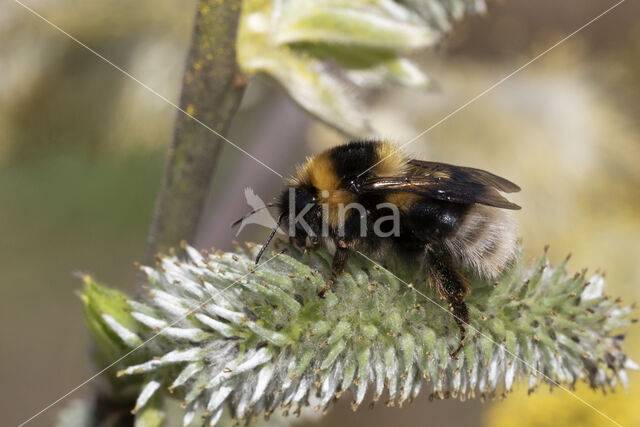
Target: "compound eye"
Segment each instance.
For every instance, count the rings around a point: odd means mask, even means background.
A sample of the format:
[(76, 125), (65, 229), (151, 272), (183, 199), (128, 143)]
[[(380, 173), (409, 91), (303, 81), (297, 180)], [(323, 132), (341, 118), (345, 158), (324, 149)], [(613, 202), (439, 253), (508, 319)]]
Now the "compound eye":
[(314, 194), (310, 191), (304, 188), (297, 188), (295, 194), (295, 206), (297, 212), (303, 211), (308, 205), (312, 205), (316, 202), (316, 198)]
[(344, 179), (345, 186), (348, 190), (356, 193), (359, 192), (359, 187), (358, 180), (357, 176), (353, 175), (355, 176), (351, 176)]

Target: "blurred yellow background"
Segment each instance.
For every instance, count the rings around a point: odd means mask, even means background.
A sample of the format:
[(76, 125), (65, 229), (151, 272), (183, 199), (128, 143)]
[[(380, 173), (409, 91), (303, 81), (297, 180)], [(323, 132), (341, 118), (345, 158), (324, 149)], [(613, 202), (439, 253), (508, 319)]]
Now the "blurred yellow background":
[[(23, 421), (89, 377), (93, 371), (88, 361), (89, 338), (75, 291), (81, 286), (73, 272), (88, 272), (110, 285), (131, 293), (137, 280), (132, 262), (141, 259), (176, 110), (10, 0), (0, 3), (0, 306), (0, 372), (4, 398), (0, 400), (0, 424), (13, 425)], [(517, 215), (527, 256), (532, 261), (548, 243), (553, 263), (573, 252), (570, 269), (606, 269), (609, 295), (620, 295), (628, 305), (640, 295), (640, 35), (640, 4), (629, 0), (407, 147), (417, 157), (484, 168), (513, 180), (524, 189), (513, 200), (524, 207)], [(401, 143), (409, 140), (615, 3), (601, 0), (539, 1), (511, 0), (490, 3), (487, 16), (466, 18), (438, 50), (419, 58), (440, 89), (429, 92), (393, 89), (370, 96), (376, 131)], [(194, 3), (162, 0), (135, 2), (114, 1), (38, 0), (26, 4), (171, 100), (178, 99), (182, 68), (190, 34)], [(430, 402), (423, 396), (406, 409), (387, 408), (381, 403), (371, 411), (351, 412), (348, 399), (343, 399), (323, 418), (298, 422), (312, 425), (549, 426), (573, 424), (589, 426), (608, 425), (608, 420), (560, 389), (527, 396), (524, 384), (515, 394), (500, 402)], [(289, 173), (304, 156), (343, 141), (335, 132), (307, 117), (273, 84), (260, 77), (251, 83), (229, 138), (280, 172)], [(243, 188), (252, 187), (265, 201), (276, 194), (282, 182), (252, 160), (226, 146), (215, 176), (197, 245), (230, 249), (234, 233), (228, 225), (246, 211)], [(624, 425), (639, 425), (640, 374), (630, 373), (630, 390), (604, 396), (583, 386), (576, 391), (581, 398)], [(51, 425), (68, 400), (90, 394), (91, 383), (34, 420), (30, 425)], [(637, 362), (640, 358), (640, 334), (636, 326), (627, 337), (627, 351)], [(236, 238), (246, 240), (263, 239), (263, 230), (247, 230)]]

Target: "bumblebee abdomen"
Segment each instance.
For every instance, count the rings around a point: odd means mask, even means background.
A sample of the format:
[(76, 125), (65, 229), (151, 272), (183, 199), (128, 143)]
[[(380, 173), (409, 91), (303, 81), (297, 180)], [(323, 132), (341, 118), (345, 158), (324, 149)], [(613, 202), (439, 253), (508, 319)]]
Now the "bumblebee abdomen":
[(401, 212), (405, 213), (409, 225), (415, 235), (421, 237), (427, 243), (439, 243), (456, 235), (464, 219), (472, 205), (464, 204), (456, 204), (406, 193), (401, 193), (388, 196), (386, 200), (390, 203), (396, 204)]
[(459, 260), (466, 268), (477, 272), (481, 277), (492, 278), (498, 276), (513, 257), (516, 245), (517, 238), (515, 221), (508, 211), (480, 205), (471, 205), (469, 209), (460, 219), (455, 231), (448, 236), (442, 241), (443, 245), (453, 257)]

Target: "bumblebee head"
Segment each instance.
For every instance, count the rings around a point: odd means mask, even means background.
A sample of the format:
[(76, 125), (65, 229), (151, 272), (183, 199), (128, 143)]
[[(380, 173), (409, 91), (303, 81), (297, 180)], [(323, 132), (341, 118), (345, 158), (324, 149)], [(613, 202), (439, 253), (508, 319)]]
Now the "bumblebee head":
[(318, 190), (310, 184), (295, 182), (290, 182), (281, 193), (275, 204), (279, 211), (279, 215), (276, 226), (274, 228), (256, 257), (256, 265), (280, 226), (286, 230), (289, 236), (298, 246), (303, 247), (317, 244), (321, 235), (322, 225), (322, 210), (317, 197)]
[(318, 199), (318, 191), (315, 187), (305, 184), (288, 185), (280, 195), (278, 205), (282, 218), (281, 224), (287, 230), (290, 237), (295, 240), (296, 244), (302, 247), (308, 244), (307, 239), (316, 242), (320, 235), (322, 218), (321, 217), (321, 210)]

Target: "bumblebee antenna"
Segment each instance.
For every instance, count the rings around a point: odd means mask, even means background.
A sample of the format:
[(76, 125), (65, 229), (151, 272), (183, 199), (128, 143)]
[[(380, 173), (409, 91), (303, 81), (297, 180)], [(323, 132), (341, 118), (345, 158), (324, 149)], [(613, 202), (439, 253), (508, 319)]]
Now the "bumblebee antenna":
[(253, 210), (231, 224), (231, 228), (235, 227), (243, 221), (261, 210), (264, 209), (275, 206), (275, 203), (271, 202), (270, 202), (265, 205), (259, 208)]
[(276, 225), (268, 237), (265, 243), (260, 250), (256, 257), (255, 264), (258, 264), (259, 260), (277, 231), (279, 227), (281, 222), (285, 215), (283, 212), (278, 218)]

